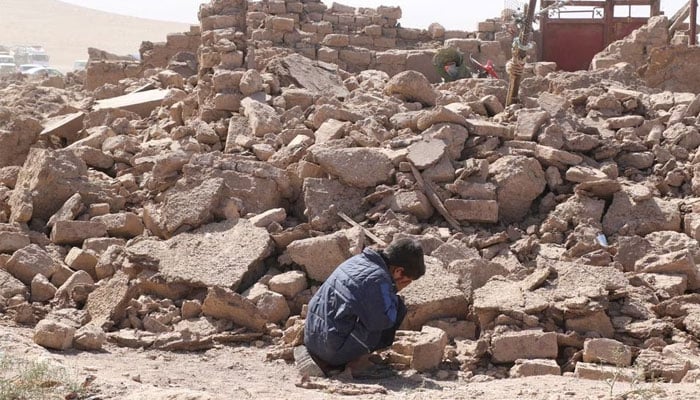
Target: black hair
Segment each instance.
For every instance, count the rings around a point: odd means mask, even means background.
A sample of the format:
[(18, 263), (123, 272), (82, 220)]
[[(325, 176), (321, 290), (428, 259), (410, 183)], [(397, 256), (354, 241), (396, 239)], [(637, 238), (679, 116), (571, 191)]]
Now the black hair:
[(425, 274), (424, 256), (422, 247), (419, 241), (407, 238), (402, 238), (393, 242), (382, 251), (382, 255), (388, 265), (390, 266), (403, 267), (406, 275), (414, 280), (419, 278)]

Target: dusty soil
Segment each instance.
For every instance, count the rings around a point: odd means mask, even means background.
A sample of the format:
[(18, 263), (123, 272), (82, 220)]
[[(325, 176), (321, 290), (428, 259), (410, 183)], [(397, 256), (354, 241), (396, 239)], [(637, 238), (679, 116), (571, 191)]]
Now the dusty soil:
[(2, 23), (0, 31), (0, 45), (43, 45), (48, 52), (51, 64), (62, 70), (72, 70), (74, 61), (88, 58), (87, 47), (94, 47), (118, 54), (137, 54), (142, 41), (164, 42), (168, 33), (188, 31), (190, 25), (181, 23), (158, 21), (113, 14), (89, 9), (54, 0), (0, 0), (0, 12)]
[[(203, 352), (181, 353), (130, 349), (107, 345), (103, 352), (81, 352), (73, 350), (66, 352), (49, 351), (31, 342), (32, 329), (13, 325), (5, 321), (0, 323), (0, 351), (20, 358), (48, 360), (67, 369), (80, 382), (91, 376), (96, 377), (90, 386), (96, 399), (202, 400), (235, 399), (264, 399), (313, 400), (346, 398), (350, 399), (443, 400), (472, 399), (497, 400), (515, 399), (550, 400), (577, 399), (700, 399), (700, 391), (697, 385), (653, 383), (637, 384), (615, 383), (612, 392), (609, 383), (566, 377), (548, 376), (528, 378), (493, 380), (484, 376), (476, 376), (469, 380), (457, 379), (439, 380), (432, 374), (417, 374), (405, 371), (390, 379), (354, 381), (343, 379), (319, 379), (311, 382), (320, 388), (308, 389), (296, 385), (302, 383), (293, 365), (280, 360), (266, 361), (266, 355), (272, 347), (268, 345), (257, 347), (252, 345), (222, 346)], [(386, 393), (346, 395), (337, 393), (344, 392), (382, 392)]]

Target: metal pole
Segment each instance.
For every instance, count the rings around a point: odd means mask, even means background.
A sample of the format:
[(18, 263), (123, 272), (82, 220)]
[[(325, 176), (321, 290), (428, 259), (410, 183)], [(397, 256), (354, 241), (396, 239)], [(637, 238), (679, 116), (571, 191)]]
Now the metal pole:
[(690, 0), (690, 18), (689, 23), (690, 27), (689, 32), (690, 30), (690, 35), (689, 42), (691, 46), (695, 46), (697, 41), (697, 16), (698, 0)]

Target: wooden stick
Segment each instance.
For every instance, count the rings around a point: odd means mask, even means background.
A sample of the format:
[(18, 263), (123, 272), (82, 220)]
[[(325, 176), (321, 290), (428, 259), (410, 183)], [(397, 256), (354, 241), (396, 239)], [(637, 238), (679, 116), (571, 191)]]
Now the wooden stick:
[(353, 220), (341, 211), (336, 214), (350, 224), (355, 227), (362, 229), (366, 236), (367, 236), (380, 246), (385, 247), (387, 246), (387, 243), (375, 235), (370, 231)]
[(453, 218), (447, 209), (446, 209), (441, 200), (433, 188), (430, 181), (424, 181), (424, 180), (420, 172), (412, 163), (409, 163), (413, 174), (418, 184), (424, 192), (433, 206), (455, 230), (460, 231), (462, 230), (461, 226), (457, 220)]

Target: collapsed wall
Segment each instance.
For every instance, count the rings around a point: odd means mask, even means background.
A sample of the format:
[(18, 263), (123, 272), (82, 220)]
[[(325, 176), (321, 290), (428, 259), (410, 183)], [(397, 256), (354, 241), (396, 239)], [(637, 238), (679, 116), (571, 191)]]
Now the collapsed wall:
[[(305, 303), (337, 264), (378, 239), (387, 242), (406, 236), (420, 240), (427, 256), (427, 274), (402, 291), (409, 311), (396, 344), (381, 355), (388, 363), (462, 380), (575, 372), (579, 377), (697, 382), (699, 371), (700, 210), (699, 206), (700, 96), (694, 93), (662, 91), (647, 87), (629, 63), (592, 71), (541, 73), (523, 81), (519, 104), (505, 107), (506, 83), (491, 79), (466, 79), (435, 86), (420, 71), (406, 70), (392, 76), (377, 69), (351, 73), (283, 49), (260, 71), (249, 66), (267, 48), (249, 41), (249, 3), (236, 0), (213, 0), (199, 11), (202, 24), (197, 75), (154, 68), (146, 75), (82, 92), (74, 83), (66, 89), (48, 87), (46, 82), (12, 82), (0, 91), (0, 310), (4, 318), (35, 327), (35, 341), (46, 348), (99, 350), (107, 345), (180, 351), (209, 349), (220, 343), (263, 341), (270, 344), (270, 358), (293, 359), (293, 347), (301, 343)], [(114, 91), (119, 95), (95, 102), (97, 95)], [(320, 2), (300, 2), (320, 9)]]

